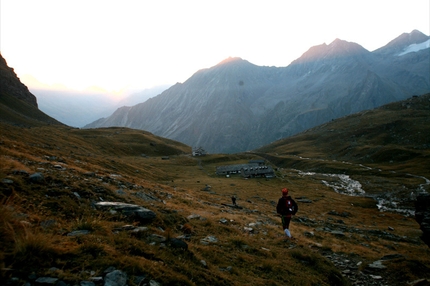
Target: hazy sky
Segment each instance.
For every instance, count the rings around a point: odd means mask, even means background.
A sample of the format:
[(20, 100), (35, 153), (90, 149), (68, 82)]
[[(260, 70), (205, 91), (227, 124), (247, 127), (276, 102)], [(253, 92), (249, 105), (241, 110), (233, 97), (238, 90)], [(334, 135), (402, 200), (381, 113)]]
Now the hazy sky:
[(286, 66), (299, 57), (312, 46), (331, 42), (336, 38), (358, 43), (371, 52), (403, 33), (418, 29), (426, 35), (430, 34), (430, 0), (424, 0), (321, 0), (243, 1), (233, 0), (199, 1), (176, 0), (172, 1), (118, 0), (114, 1), (104, 0), (0, 0), (1, 17), (0, 36), (0, 49), (3, 56), (26, 85), (32, 86), (28, 74), (44, 84), (61, 84), (69, 88), (80, 89), (96, 86), (112, 92), (132, 88), (145, 88), (163, 84), (183, 82), (199, 69), (211, 67), (229, 56), (242, 58), (261, 66)]

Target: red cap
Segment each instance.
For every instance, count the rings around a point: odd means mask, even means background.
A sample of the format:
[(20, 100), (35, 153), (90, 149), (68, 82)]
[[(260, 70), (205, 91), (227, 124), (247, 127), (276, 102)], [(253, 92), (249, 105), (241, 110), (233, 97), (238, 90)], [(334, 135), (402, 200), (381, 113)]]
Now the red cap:
[(287, 188), (283, 188), (282, 191), (283, 194), (288, 194), (288, 189)]

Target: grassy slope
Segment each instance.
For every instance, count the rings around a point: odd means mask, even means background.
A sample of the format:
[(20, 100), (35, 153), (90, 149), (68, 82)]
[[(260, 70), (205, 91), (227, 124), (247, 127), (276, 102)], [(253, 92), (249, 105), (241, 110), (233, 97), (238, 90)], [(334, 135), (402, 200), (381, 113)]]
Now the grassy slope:
[[(3, 242), (0, 247), (0, 266), (3, 278), (14, 276), (25, 280), (33, 270), (39, 275), (55, 276), (72, 283), (87, 279), (86, 271), (95, 271), (98, 277), (109, 265), (125, 271), (131, 276), (144, 274), (165, 285), (348, 285), (339, 270), (320, 254), (334, 252), (362, 262), (359, 268), (364, 270), (366, 265), (388, 254), (401, 254), (404, 258), (388, 262), (384, 275), (394, 285), (429, 276), (430, 259), (429, 250), (419, 239), (421, 232), (414, 218), (392, 213), (379, 213), (373, 199), (361, 197), (349, 197), (334, 192), (316, 177), (302, 175), (295, 169), (351, 172), (355, 176), (368, 177), (359, 165), (341, 163), (347, 159), (358, 164), (365, 160), (353, 155), (364, 151), (360, 142), (348, 153), (339, 152), (352, 143), (340, 140), (333, 144), (326, 143), (341, 135), (312, 141), (308, 139), (327, 136), (325, 131), (312, 136), (310, 131), (291, 140), (265, 150), (272, 162), (282, 168), (277, 169), (277, 178), (272, 180), (258, 179), (227, 178), (215, 176), (215, 166), (245, 162), (259, 158), (256, 154), (212, 155), (198, 158), (190, 157), (191, 149), (179, 143), (154, 136), (150, 133), (122, 128), (82, 130), (58, 126), (23, 128), (0, 124), (0, 179), (9, 178), (13, 183), (0, 182), (2, 205), (0, 209), (0, 235)], [(101, 199), (140, 204), (156, 212), (158, 217), (147, 226), (150, 231), (137, 236), (114, 230), (131, 222), (91, 208), (91, 204)], [(292, 243), (283, 241), (279, 219), (275, 215), (275, 203), (280, 195), (280, 188), (289, 187), (293, 196), (310, 199), (313, 203), (301, 203), (297, 218), (292, 222), (291, 230), (298, 240)], [(371, 178), (395, 185), (402, 179), (390, 171), (409, 172), (425, 176), (427, 171), (415, 169), (406, 161), (391, 162), (374, 155), (365, 163), (382, 168), (382, 172), (373, 172)], [(189, 251), (185, 252), (149, 244), (149, 234), (153, 233), (173, 237), (184, 234), (190, 232)], [(25, 175), (14, 174), (13, 170), (44, 173), (45, 182), (38, 184), (30, 183)], [(411, 156), (411, 161), (428, 164), (427, 149), (415, 150), (420, 156)], [(232, 209), (221, 204), (230, 203), (231, 194), (237, 195), (239, 204), (244, 209)], [(92, 231), (90, 235), (75, 237), (65, 236), (69, 231), (87, 229)], [(199, 241), (209, 235), (216, 236), (218, 243), (203, 246)], [(148, 202), (135, 195), (144, 192), (159, 199)], [(338, 236), (322, 229), (344, 230), (346, 236)], [(251, 223), (258, 223), (251, 234), (244, 229)], [(419, 183), (418, 178), (409, 178), (411, 187)], [(190, 214), (199, 214), (201, 219), (186, 219)], [(61, 270), (54, 274), (47, 272), (53, 266)], [(335, 216), (332, 212), (349, 214), (343, 217)], [(331, 156), (338, 161), (325, 161), (326, 156)], [(50, 220), (56, 222), (50, 226), (42, 227)], [(298, 155), (319, 160), (300, 159)], [(201, 264), (200, 260), (206, 260), (207, 268)], [(117, 189), (122, 189), (126, 194), (118, 194)], [(342, 128), (348, 131), (350, 122)], [(220, 223), (220, 219), (227, 219), (227, 223)], [(231, 271), (224, 271), (229, 266), (233, 267)], [(368, 151), (375, 147), (369, 143)], [(87, 176), (91, 172), (95, 172), (95, 176)], [(392, 236), (380, 235), (389, 232)]]
[[(393, 166), (398, 169), (403, 168), (404, 171), (412, 170), (424, 176), (430, 176), (430, 162), (429, 158), (430, 138), (427, 133), (430, 128), (430, 94), (417, 97), (413, 97), (407, 100), (386, 105), (380, 108), (351, 115), (319, 126), (308, 130), (295, 136), (277, 141), (271, 144), (258, 149), (257, 152), (265, 153), (281, 157), (307, 157), (317, 159), (344, 161), (369, 165), (389, 167)], [(418, 171), (415, 165), (423, 167)]]

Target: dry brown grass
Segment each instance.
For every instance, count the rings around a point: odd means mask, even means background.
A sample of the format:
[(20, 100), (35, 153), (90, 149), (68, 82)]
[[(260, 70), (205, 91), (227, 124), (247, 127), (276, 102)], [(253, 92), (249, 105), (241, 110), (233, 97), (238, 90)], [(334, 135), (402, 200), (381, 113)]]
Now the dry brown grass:
[[(27, 129), (6, 126), (0, 130), (0, 175), (14, 180), (12, 185), (1, 183), (2, 198), (0, 234), (6, 243), (2, 245), (0, 256), (4, 268), (14, 268), (3, 273), (7, 278), (12, 275), (25, 279), (32, 270), (45, 275), (51, 266), (61, 270), (54, 275), (72, 284), (88, 278), (88, 271), (94, 271), (100, 276), (109, 265), (125, 271), (131, 276), (146, 275), (163, 284), (180, 285), (348, 285), (337, 268), (319, 254), (327, 250), (361, 257), (364, 265), (388, 254), (398, 253), (407, 257), (408, 264), (393, 264), (393, 270), (405, 266), (409, 274), (402, 273), (404, 279), (422, 278), (425, 272), (411, 270), (414, 264), (429, 268), (428, 249), (419, 239), (420, 231), (414, 219), (397, 214), (379, 212), (372, 198), (341, 196), (324, 185), (319, 178), (300, 175), (295, 169), (308, 165), (289, 155), (277, 157), (282, 163), (277, 171), (278, 178), (269, 180), (263, 178), (245, 179), (238, 177), (225, 178), (214, 175), (216, 166), (241, 163), (262, 157), (253, 154), (215, 155), (193, 158), (188, 147), (144, 132), (118, 128), (83, 130), (52, 126)], [(157, 218), (147, 226), (149, 231), (137, 235), (116, 230), (127, 224), (140, 224), (95, 209), (90, 206), (101, 198), (106, 201), (120, 201), (139, 204), (156, 212)], [(313, 203), (301, 203), (299, 212), (291, 225), (291, 231), (298, 241), (292, 242), (284, 241), (279, 218), (275, 215), (275, 205), (282, 187), (289, 187), (292, 196), (309, 198)], [(188, 252), (151, 244), (150, 233), (170, 237), (191, 233)], [(44, 184), (31, 183), (23, 176), (11, 174), (14, 169), (23, 169), (31, 173), (41, 168), (45, 178)], [(394, 241), (369, 233), (369, 231), (387, 231), (389, 226), (394, 228), (393, 235), (408, 237), (403, 241)], [(361, 233), (345, 231), (346, 236), (340, 237), (323, 230), (324, 227), (339, 228), (359, 229)], [(311, 168), (333, 170), (345, 165), (339, 163), (317, 162)], [(72, 237), (65, 235), (73, 230), (90, 230), (90, 235)], [(149, 193), (159, 200), (147, 201), (135, 195), (140, 192)], [(210, 234), (218, 239), (216, 243), (205, 245), (199, 242)], [(233, 194), (237, 196), (240, 209), (227, 207)], [(333, 210), (339, 213), (350, 213), (346, 218), (329, 214)], [(352, 165), (349, 170), (356, 173), (360, 168)], [(58, 162), (66, 168), (61, 170), (54, 167)], [(44, 227), (44, 222), (55, 221), (50, 227)], [(200, 215), (200, 218), (188, 219), (191, 214)], [(382, 177), (389, 182), (398, 178)], [(244, 227), (253, 227), (253, 232), (248, 232)], [(95, 172), (94, 176), (84, 175), (88, 172)], [(288, 166), (291, 161), (298, 166)], [(410, 185), (417, 183), (411, 178)], [(311, 231), (315, 236), (306, 236)], [(118, 194), (120, 188), (125, 194)], [(26, 268), (19, 267), (25, 262)], [(206, 268), (201, 261), (206, 261)]]

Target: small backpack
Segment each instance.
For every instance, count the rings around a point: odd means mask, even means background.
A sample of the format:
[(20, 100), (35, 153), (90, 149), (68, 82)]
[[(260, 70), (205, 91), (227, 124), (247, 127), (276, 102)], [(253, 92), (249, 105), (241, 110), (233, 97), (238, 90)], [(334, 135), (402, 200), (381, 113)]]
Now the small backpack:
[(286, 204), (287, 214), (293, 214), (295, 213), (294, 206), (294, 205), (291, 199), (287, 198), (286, 200)]

